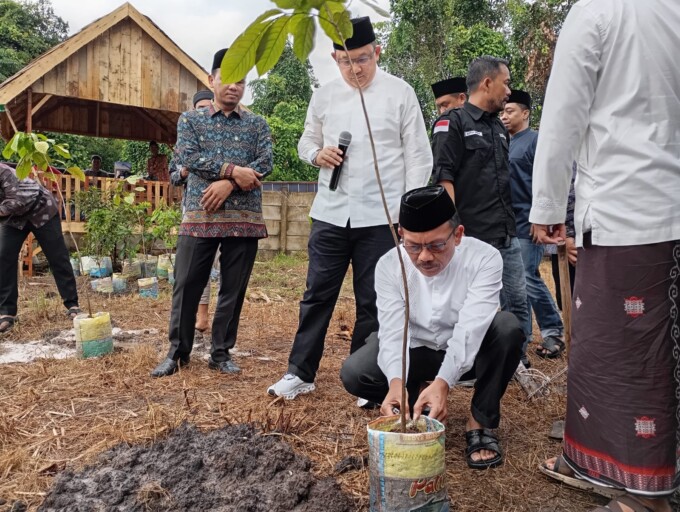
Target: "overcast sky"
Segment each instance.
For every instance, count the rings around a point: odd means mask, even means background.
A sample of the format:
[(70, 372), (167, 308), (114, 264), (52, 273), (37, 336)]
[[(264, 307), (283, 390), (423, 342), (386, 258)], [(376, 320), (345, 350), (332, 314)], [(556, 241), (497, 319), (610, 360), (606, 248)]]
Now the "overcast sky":
[[(211, 65), (214, 52), (221, 48), (229, 46), (233, 41), (258, 15), (276, 6), (269, 0), (134, 0), (130, 3), (143, 14), (151, 19), (181, 48), (205, 69)], [(51, 0), (55, 13), (69, 24), (69, 35), (76, 33), (86, 25), (114, 10), (122, 4), (123, 0)], [(317, 33), (317, 43), (310, 57), (316, 78), (322, 84), (338, 76), (337, 67), (330, 57), (332, 49), (330, 41)], [(384, 20), (378, 14), (358, 0), (351, 0), (350, 7), (354, 15), (370, 15), (373, 21)], [(389, 10), (389, 0), (374, 0), (384, 9)], [(243, 103), (250, 104), (250, 90), (247, 90)], [(248, 76), (248, 80), (256, 79), (257, 75), (253, 70)]]

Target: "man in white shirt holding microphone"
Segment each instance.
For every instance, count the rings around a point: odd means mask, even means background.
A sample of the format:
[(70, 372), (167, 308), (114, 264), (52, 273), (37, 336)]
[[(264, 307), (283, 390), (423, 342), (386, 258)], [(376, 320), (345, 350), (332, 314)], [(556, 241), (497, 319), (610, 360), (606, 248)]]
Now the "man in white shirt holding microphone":
[[(323, 352), (325, 337), (346, 272), (351, 263), (356, 304), (356, 317), (350, 352), (358, 350), (378, 325), (374, 284), (374, 271), (378, 259), (394, 245), (375, 176), (373, 157), (358, 88), (363, 91), (376, 147), (377, 158), (385, 194), (392, 219), (397, 219), (400, 198), (405, 192), (427, 184), (432, 168), (432, 157), (423, 117), (414, 91), (407, 83), (378, 69), (377, 64), (381, 49), (377, 44), (370, 18), (352, 19), (353, 35), (345, 41), (348, 52), (335, 43), (332, 56), (340, 69), (341, 77), (316, 90), (311, 99), (298, 151), (301, 160), (319, 168), (319, 188), (310, 213), (313, 220), (308, 246), (309, 260), (307, 287), (300, 305), (299, 324), (289, 359), (288, 370), (284, 377), (268, 389), (268, 393), (290, 399), (315, 389), (314, 381)], [(350, 134), (351, 141), (345, 154), (338, 148), (342, 131)], [(330, 184), (334, 169), (341, 165), (336, 188), (332, 189)]]

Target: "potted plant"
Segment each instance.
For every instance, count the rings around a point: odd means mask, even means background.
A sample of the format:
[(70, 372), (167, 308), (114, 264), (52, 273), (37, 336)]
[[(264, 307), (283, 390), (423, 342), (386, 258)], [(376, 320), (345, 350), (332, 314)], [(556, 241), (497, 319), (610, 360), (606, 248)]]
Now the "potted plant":
[(168, 279), (171, 283), (174, 282), (174, 251), (176, 247), (178, 238), (178, 232), (177, 228), (181, 220), (181, 210), (176, 206), (171, 206), (163, 205), (152, 213), (150, 221), (152, 225), (151, 231), (155, 240), (160, 240), (164, 246), (165, 253), (159, 257), (157, 271), (157, 275), (159, 279)]
[[(52, 166), (63, 166), (68, 173), (84, 182), (85, 176), (81, 169), (76, 166), (67, 166), (65, 161), (70, 160), (71, 156), (67, 145), (58, 143), (42, 134), (16, 132), (3, 151), (3, 157), (8, 159), (15, 155), (19, 157), (16, 172), (18, 178), (23, 179), (29, 176), (34, 166), (43, 172), (43, 177), (53, 182), (60, 199), (61, 204), (65, 211), (66, 205), (60, 184), (60, 179), (48, 170)], [(85, 293), (87, 304), (87, 314), (78, 315), (73, 321), (78, 355), (83, 358), (107, 354), (113, 352), (112, 329), (109, 312), (92, 313), (89, 291), (85, 286)], [(82, 262), (79, 247), (70, 227), (70, 220), (66, 220), (69, 225), (69, 235), (79, 257), (78, 261)], [(56, 154), (61, 160), (52, 156), (52, 153)], [(81, 274), (84, 273), (81, 266)]]

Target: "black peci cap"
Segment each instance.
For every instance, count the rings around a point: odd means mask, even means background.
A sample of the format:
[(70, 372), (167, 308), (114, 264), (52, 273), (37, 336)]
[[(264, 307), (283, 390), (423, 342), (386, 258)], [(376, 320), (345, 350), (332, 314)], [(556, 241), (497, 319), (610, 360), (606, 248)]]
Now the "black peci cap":
[(452, 199), (441, 184), (414, 189), (402, 195), (399, 218), (399, 224), (403, 229), (413, 232), (425, 232), (437, 228), (452, 218), (457, 211)]
[(196, 108), (196, 104), (201, 101), (204, 100), (213, 100), (214, 96), (213, 92), (209, 90), (201, 90), (194, 94), (193, 99), (193, 107)]
[(511, 93), (507, 102), (505, 103), (515, 103), (525, 105), (529, 110), (532, 106), (532, 102), (531, 97), (526, 91), (520, 90), (516, 90), (512, 89)]
[(224, 57), (228, 50), (228, 48), (225, 48), (220, 50), (215, 53), (212, 66), (211, 71), (212, 72), (221, 67), (221, 64)]
[[(351, 50), (362, 47), (375, 41), (376, 39), (372, 24), (369, 17), (365, 16), (366, 17), (355, 18), (351, 20), (353, 27), (353, 33), (351, 37), (345, 40), (345, 44), (348, 50)], [(344, 50), (343, 46), (334, 42), (333, 45), (334, 49), (339, 50)]]
[(431, 85), (432, 90), (436, 99), (448, 94), (452, 94), (467, 93), (466, 77), (453, 77), (435, 83)]

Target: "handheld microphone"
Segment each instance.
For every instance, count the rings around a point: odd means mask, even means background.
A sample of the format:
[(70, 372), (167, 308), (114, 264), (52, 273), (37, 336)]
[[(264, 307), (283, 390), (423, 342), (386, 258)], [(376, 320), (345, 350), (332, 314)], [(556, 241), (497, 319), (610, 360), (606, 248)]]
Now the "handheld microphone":
[(336, 166), (333, 170), (329, 186), (330, 191), (335, 191), (337, 188), (342, 168), (346, 157), (346, 153), (351, 141), (352, 137), (351, 133), (344, 131), (339, 134), (338, 148), (342, 151), (342, 162)]

